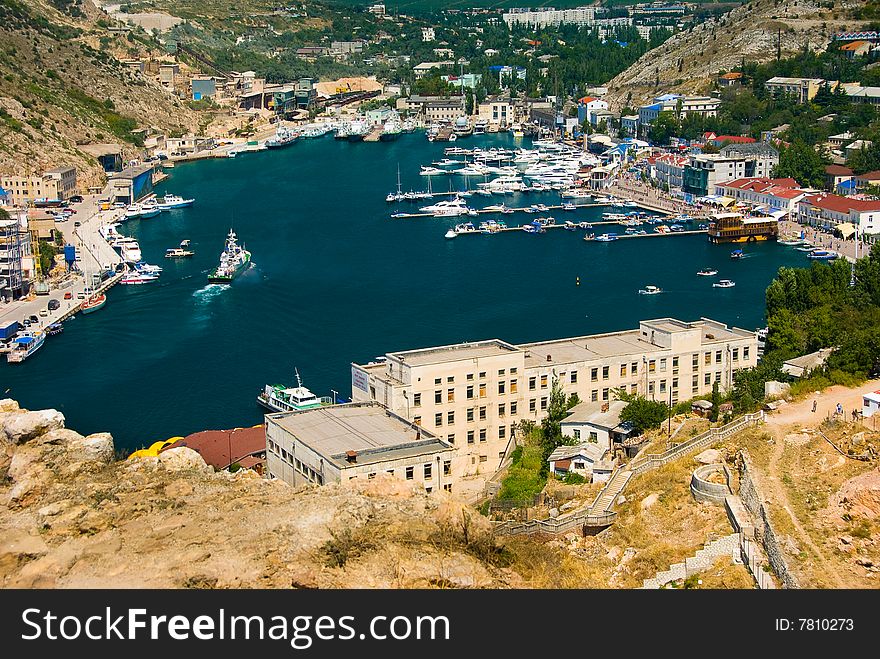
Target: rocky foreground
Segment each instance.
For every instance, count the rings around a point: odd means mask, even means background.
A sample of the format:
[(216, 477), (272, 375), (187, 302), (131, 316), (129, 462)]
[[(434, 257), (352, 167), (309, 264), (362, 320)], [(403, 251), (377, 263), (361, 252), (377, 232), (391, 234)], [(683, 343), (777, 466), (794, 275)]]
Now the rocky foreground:
[(357, 490), (335, 486), (296, 489), (279, 482), (264, 480), (252, 471), (216, 472), (191, 448), (172, 448), (156, 458), (116, 461), (113, 440), (107, 432), (85, 436), (64, 427), (64, 416), (55, 410), (25, 411), (9, 399), (0, 401), (0, 586), (22, 588), (179, 587), (310, 588), (508, 587), (522, 585), (518, 576), (495, 560), (499, 551), (484, 519), (444, 496), (419, 494), (403, 482), (378, 478)]

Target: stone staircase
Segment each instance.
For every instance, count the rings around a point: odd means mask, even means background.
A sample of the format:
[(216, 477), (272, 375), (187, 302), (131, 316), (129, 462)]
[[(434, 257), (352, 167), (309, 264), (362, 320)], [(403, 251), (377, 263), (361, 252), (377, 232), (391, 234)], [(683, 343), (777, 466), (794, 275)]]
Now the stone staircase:
[(684, 562), (674, 564), (667, 570), (658, 573), (652, 578), (644, 580), (642, 589), (657, 589), (668, 583), (678, 580), (682, 580), (688, 577), (711, 567), (718, 558), (725, 557), (735, 560), (740, 559), (740, 536), (737, 532), (708, 543), (701, 549), (697, 551), (693, 557), (686, 558)]
[(600, 514), (610, 511), (613, 507), (618, 497), (626, 486), (633, 474), (629, 469), (623, 468), (615, 471), (608, 483), (600, 492), (590, 509), (591, 513), (596, 514)]

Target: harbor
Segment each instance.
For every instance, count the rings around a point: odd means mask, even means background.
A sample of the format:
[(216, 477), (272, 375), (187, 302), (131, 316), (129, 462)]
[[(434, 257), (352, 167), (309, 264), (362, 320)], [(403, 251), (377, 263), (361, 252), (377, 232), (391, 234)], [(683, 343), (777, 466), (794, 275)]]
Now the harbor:
[[(405, 348), (495, 337), (502, 326), (509, 341), (530, 341), (611, 331), (646, 318), (709, 316), (747, 329), (763, 326), (762, 295), (780, 265), (802, 266), (809, 262), (803, 253), (774, 242), (743, 246), (746, 258), (732, 262), (728, 245), (710, 245), (705, 235), (680, 233), (680, 240), (619, 240), (613, 249), (585, 249), (582, 232), (549, 231), (538, 240), (442, 240), (442, 232), (464, 218), (392, 222), (384, 195), (395, 187), (399, 163), (403, 189), (425, 189), (420, 164), (443, 159), (445, 143), (431, 142), (418, 132), (375, 147), (330, 139), (300, 140), (294, 147), (176, 165), (156, 193), (176, 192), (198, 200), (192, 208), (122, 223), (119, 231), (138, 240), (144, 261), (163, 265), (161, 279), (146, 286), (115, 286), (107, 292), (108, 304), (95, 314), (67, 320), (63, 335), (48, 338), (44, 347), (22, 365), (0, 364), (5, 391), (25, 406), (58, 408), (80, 432), (111, 431), (120, 447), (135, 448), (218, 425), (249, 427), (263, 419), (255, 398), (268, 382), (291, 383), (295, 366), (308, 389), (323, 397), (336, 390), (340, 399), (350, 397), (350, 361), (370, 360), (393, 345)], [(229, 285), (207, 284), (232, 226), (252, 257), (252, 265)], [(510, 206), (559, 205), (559, 191), (505, 194)], [(97, 239), (98, 222), (118, 219), (123, 210), (101, 212), (83, 235), (84, 242), (109, 257), (115, 250)], [(500, 133), (473, 137), (456, 143), (487, 147), (531, 144)], [(552, 212), (560, 224), (566, 216), (601, 227), (603, 207), (583, 207), (572, 213)], [(708, 266), (717, 269), (719, 278), (733, 279), (737, 286), (723, 291), (695, 273)], [(164, 253), (185, 238), (191, 239), (192, 258), (164, 260)], [(638, 295), (647, 283), (663, 289), (662, 295)], [(94, 406), (94, 400), (112, 401), (112, 405)], [(537, 327), (533, 318), (548, 319)]]

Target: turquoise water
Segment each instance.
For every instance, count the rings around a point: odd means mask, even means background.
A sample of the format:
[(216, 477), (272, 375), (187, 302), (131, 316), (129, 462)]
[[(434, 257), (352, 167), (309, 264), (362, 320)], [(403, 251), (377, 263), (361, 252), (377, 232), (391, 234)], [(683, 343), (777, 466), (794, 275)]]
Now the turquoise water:
[[(196, 206), (125, 224), (120, 230), (139, 239), (145, 260), (166, 268), (158, 284), (112, 288), (103, 310), (68, 321), (63, 335), (51, 338), (37, 355), (23, 365), (0, 365), (0, 390), (30, 408), (55, 407), (81, 432), (111, 431), (119, 446), (132, 447), (198, 430), (260, 423), (261, 411), (254, 399), (265, 382), (292, 382), (295, 365), (307, 386), (320, 395), (350, 396), (350, 361), (365, 362), (384, 352), (494, 337), (523, 342), (631, 328), (641, 319), (669, 316), (690, 320), (705, 316), (750, 329), (762, 325), (764, 290), (780, 265), (807, 265), (803, 253), (771, 243), (746, 247), (748, 259), (730, 261), (730, 246), (712, 246), (703, 235), (584, 243), (582, 233), (556, 229), (537, 236), (518, 232), (442, 238), (454, 218), (388, 219), (396, 207), (383, 197), (395, 188), (398, 162), (404, 189), (425, 189), (417, 166), (442, 157), (443, 146), (414, 133), (392, 143), (356, 144), (326, 138), (299, 142), (289, 148), (177, 166), (162, 190), (197, 198)], [(254, 266), (227, 288), (206, 287), (206, 275), (215, 265), (231, 224), (253, 255)], [(189, 237), (196, 257), (176, 263), (163, 258), (164, 250)], [(696, 277), (696, 270), (709, 265), (738, 284), (732, 289), (712, 289), (710, 278)], [(504, 196), (509, 206), (559, 202), (555, 195)], [(557, 220), (598, 220), (601, 208), (554, 213)], [(489, 135), (456, 144), (513, 144), (509, 136)], [(501, 204), (501, 198), (473, 196), (469, 205)], [(647, 283), (666, 291), (653, 297), (636, 294)], [(503, 217), (511, 225), (535, 217), (517, 213)], [(448, 179), (435, 179), (434, 189), (448, 189)], [(430, 202), (399, 205), (411, 211)]]

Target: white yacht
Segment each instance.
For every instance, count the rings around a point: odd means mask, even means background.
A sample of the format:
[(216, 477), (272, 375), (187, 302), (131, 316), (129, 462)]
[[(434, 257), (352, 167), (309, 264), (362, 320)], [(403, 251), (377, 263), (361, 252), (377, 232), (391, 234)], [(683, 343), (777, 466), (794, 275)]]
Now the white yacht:
[(128, 206), (125, 212), (125, 219), (134, 219), (140, 217), (141, 213), (141, 206), (142, 205), (135, 203)]
[(139, 244), (134, 238), (127, 237), (118, 241), (114, 247), (118, 247), (121, 251), (121, 255), (124, 261), (132, 263), (137, 263), (142, 260), (142, 256)]
[(440, 201), (432, 205), (420, 208), (421, 212), (433, 214), (435, 216), (456, 216), (468, 214), (470, 210), (463, 199), (455, 198), (456, 199)]
[(156, 200), (154, 199), (149, 199), (141, 204), (140, 218), (149, 218), (154, 217), (160, 214), (161, 210)]
[(186, 199), (178, 195), (167, 194), (160, 200), (158, 205), (160, 210), (165, 211), (171, 210), (177, 208), (189, 207), (194, 203), (195, 199)]

